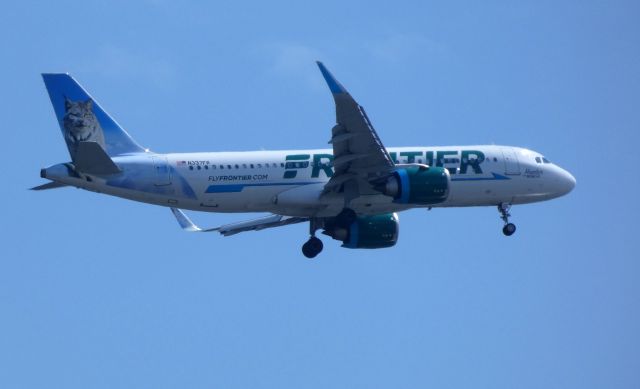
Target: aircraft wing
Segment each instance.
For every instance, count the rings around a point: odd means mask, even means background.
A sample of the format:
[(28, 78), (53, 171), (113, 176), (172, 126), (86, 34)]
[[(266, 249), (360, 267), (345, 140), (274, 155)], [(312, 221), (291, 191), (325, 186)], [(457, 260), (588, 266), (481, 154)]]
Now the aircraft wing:
[(336, 124), (332, 130), (332, 137), (329, 143), (333, 145), (334, 161), (334, 174), (325, 187), (325, 192), (344, 192), (346, 202), (364, 193), (378, 193), (372, 189), (371, 182), (382, 177), (388, 176), (394, 170), (394, 163), (381, 141), (369, 119), (363, 107), (358, 104), (348, 92), (333, 76), (321, 62), (317, 62), (321, 72), (331, 91), (334, 98), (336, 109)]
[(69, 186), (66, 184), (53, 181), (31, 188), (29, 189), (32, 190), (36, 191), (54, 189)]
[(247, 231), (256, 231), (268, 228), (278, 227), (307, 221), (310, 220), (308, 218), (298, 217), (292, 217), (272, 214), (268, 216), (256, 219), (224, 225), (219, 227), (203, 229), (194, 224), (182, 211), (176, 208), (171, 208), (171, 210), (178, 221), (183, 230), (190, 232), (211, 232), (216, 231), (225, 236), (228, 236)]

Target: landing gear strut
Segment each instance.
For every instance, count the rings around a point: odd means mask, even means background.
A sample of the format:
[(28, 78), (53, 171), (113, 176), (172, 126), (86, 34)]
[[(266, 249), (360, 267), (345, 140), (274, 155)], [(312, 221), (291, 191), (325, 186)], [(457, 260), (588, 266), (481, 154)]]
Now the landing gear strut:
[(511, 216), (509, 212), (512, 205), (506, 203), (502, 203), (498, 205), (498, 210), (501, 214), (501, 218), (505, 224), (502, 231), (505, 236), (510, 236), (514, 234), (516, 230), (515, 224), (509, 222), (509, 217)]

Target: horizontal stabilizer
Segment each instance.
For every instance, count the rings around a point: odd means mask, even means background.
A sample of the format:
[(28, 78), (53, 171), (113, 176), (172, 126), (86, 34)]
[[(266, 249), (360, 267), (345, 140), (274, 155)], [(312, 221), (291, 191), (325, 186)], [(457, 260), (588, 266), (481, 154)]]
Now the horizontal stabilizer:
[(68, 186), (67, 184), (59, 183), (54, 181), (43, 184), (29, 189), (31, 190), (38, 191), (43, 190), (54, 189)]
[(208, 232), (217, 231), (223, 235), (228, 236), (247, 231), (255, 231), (308, 221), (309, 218), (284, 216), (275, 214), (260, 218), (247, 221), (229, 224), (214, 228), (203, 229), (194, 224), (181, 210), (172, 207), (171, 210), (178, 221), (183, 230), (190, 232)]
[(100, 145), (96, 142), (90, 141), (79, 142), (75, 161), (75, 167), (77, 171), (87, 174), (100, 175), (110, 175), (120, 173), (121, 171), (115, 164)]

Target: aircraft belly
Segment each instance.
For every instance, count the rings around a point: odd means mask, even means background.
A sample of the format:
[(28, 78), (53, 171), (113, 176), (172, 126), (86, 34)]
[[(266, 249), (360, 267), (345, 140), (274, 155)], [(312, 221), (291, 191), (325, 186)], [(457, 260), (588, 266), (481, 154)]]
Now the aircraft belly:
[(512, 196), (509, 192), (509, 184), (505, 182), (487, 181), (463, 181), (455, 182), (451, 183), (449, 198), (440, 205), (445, 207), (466, 206), (480, 206), (497, 204)]
[(205, 210), (213, 212), (263, 212), (273, 204), (273, 197), (277, 194), (277, 190), (266, 187), (261, 188), (248, 188), (236, 193), (206, 193), (201, 196), (201, 207)]

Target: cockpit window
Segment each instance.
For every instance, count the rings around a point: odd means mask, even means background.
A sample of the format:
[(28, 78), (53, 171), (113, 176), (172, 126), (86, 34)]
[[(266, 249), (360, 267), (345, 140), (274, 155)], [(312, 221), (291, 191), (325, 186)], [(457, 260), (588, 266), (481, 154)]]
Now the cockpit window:
[(536, 164), (537, 163), (539, 164), (542, 163), (542, 161), (540, 157), (535, 157)]
[(542, 157), (543, 162), (547, 164), (551, 163), (546, 157)]

